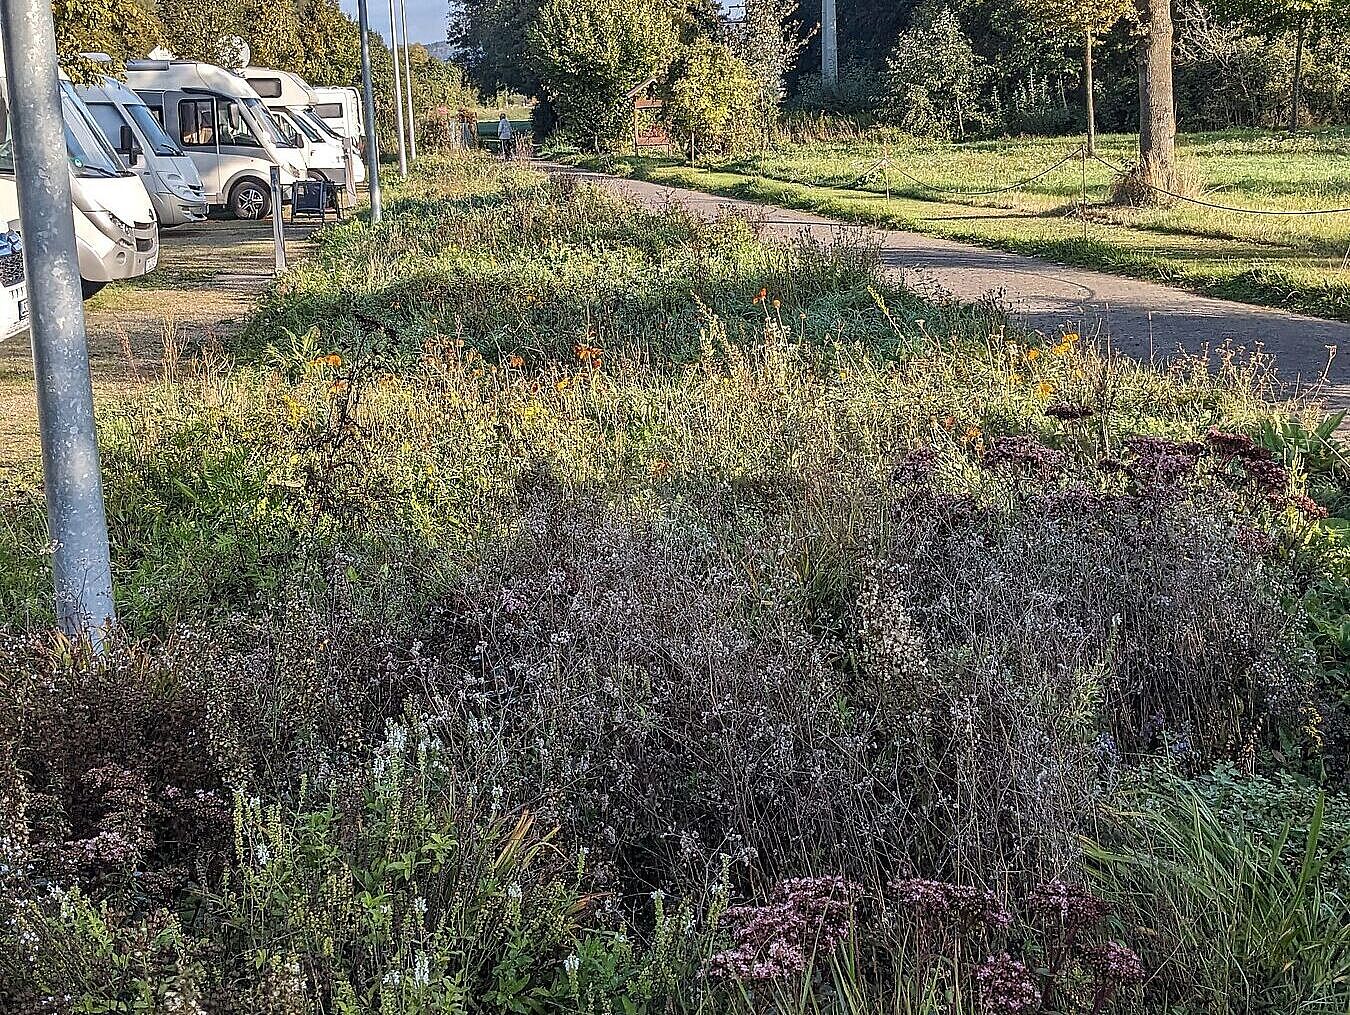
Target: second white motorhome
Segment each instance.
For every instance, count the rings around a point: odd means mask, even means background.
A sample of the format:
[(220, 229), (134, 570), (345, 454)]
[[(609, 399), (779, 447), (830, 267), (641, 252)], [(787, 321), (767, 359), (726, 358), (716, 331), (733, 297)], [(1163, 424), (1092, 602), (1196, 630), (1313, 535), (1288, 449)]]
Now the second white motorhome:
[(302, 78), (291, 72), (247, 65), (239, 72), (263, 100), (285, 129), (292, 130), (305, 151), (307, 169), (311, 177), (321, 178), (339, 187), (347, 183), (348, 167), (350, 163), (354, 183), (365, 182), (365, 167), (356, 149), (337, 136), (315, 112), (313, 97), (315, 92)]
[(355, 142), (364, 155), (364, 125), (361, 100), (357, 89), (348, 87), (317, 87), (312, 89), (313, 111), (339, 136)]
[(164, 130), (141, 98), (127, 86), (110, 77), (105, 76), (76, 88), (102, 132), (131, 170), (139, 176), (150, 196), (161, 226), (168, 227), (205, 220), (208, 209), (201, 179), (194, 163)]
[(139, 95), (171, 138), (185, 151), (199, 170), (208, 204), (225, 207), (238, 219), (261, 219), (271, 212), (270, 170), (278, 167), (283, 187), (308, 178), (302, 150), (294, 147), (280, 131), (262, 100), (242, 77), (211, 64), (176, 60), (131, 61), (127, 66), (127, 83)]

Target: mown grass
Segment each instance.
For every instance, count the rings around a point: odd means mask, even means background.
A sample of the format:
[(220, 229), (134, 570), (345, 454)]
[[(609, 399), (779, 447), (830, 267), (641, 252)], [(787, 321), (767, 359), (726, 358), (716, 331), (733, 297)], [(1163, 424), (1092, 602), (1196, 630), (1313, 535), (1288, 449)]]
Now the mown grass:
[[(928, 304), (892, 284), (868, 247), (764, 244), (745, 223), (654, 213), (490, 159), (434, 162), (391, 191), (386, 223), (344, 222), (317, 235), (315, 256), (278, 283), (220, 357), (137, 392), (101, 420), (122, 631), (99, 660), (48, 636), (45, 524), (33, 474), (10, 475), (0, 526), (0, 990), (33, 1008), (263, 1012), (913, 1013), (1165, 1011), (1337, 1010), (1345, 1004), (1344, 935), (1332, 933), (1344, 891), (1346, 718), (1347, 466), (1312, 406), (1271, 401), (1269, 363), (1230, 357), (1141, 366), (1068, 336), (1011, 332), (991, 309)], [(1295, 834), (1311, 843), (1310, 878), (1285, 876)]]
[[(1084, 165), (1076, 158), (1046, 176), (1003, 194), (971, 193), (1003, 188), (1036, 175), (1077, 150), (1078, 140), (1025, 138), (940, 145), (883, 133), (837, 142), (793, 141), (746, 160), (689, 167), (669, 159), (624, 157), (591, 164), (638, 177), (797, 208), (850, 220), (922, 232), (1177, 285), (1203, 293), (1350, 321), (1350, 214), (1282, 216), (1236, 213), (1176, 201), (1165, 207), (1128, 209), (1109, 202), (1114, 171), (1098, 162), (1086, 163), (1087, 231), (1080, 212)], [(1233, 132), (1181, 136), (1181, 156), (1202, 181), (1201, 200), (1242, 209), (1288, 211), (1350, 208), (1350, 179), (1343, 170), (1348, 142), (1343, 131), (1325, 131), (1297, 137)], [(1114, 166), (1130, 164), (1133, 138), (1108, 135), (1100, 140), (1099, 155)], [(887, 158), (894, 169), (877, 166)]]

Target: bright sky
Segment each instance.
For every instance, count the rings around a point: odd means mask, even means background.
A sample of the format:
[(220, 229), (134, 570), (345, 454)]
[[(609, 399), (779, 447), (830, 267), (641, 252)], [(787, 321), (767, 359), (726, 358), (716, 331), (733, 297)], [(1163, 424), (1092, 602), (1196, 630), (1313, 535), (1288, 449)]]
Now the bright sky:
[[(448, 4), (445, 0), (405, 0), (409, 38), (414, 42), (428, 43), (444, 41), (446, 37), (446, 23)], [(389, 0), (367, 0), (371, 27), (387, 41), (389, 37)], [(357, 15), (357, 0), (341, 0), (341, 7), (355, 19)]]

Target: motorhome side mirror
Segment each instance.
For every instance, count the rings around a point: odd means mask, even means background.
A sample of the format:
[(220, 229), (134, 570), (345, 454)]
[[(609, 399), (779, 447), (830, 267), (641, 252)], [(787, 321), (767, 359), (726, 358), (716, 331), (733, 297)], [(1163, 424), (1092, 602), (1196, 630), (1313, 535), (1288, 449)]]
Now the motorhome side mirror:
[(123, 123), (120, 133), (119, 153), (123, 155), (130, 166), (135, 166), (138, 162), (142, 150), (130, 126)]

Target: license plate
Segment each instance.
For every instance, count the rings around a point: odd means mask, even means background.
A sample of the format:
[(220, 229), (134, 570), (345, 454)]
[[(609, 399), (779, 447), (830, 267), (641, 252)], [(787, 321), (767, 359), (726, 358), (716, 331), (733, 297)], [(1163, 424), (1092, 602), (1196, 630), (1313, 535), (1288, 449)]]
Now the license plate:
[(28, 319), (28, 302), (25, 298), (18, 302), (18, 321), (21, 323)]
[(147, 261), (146, 273), (152, 272), (156, 269), (158, 262), (159, 254), (157, 253)]

